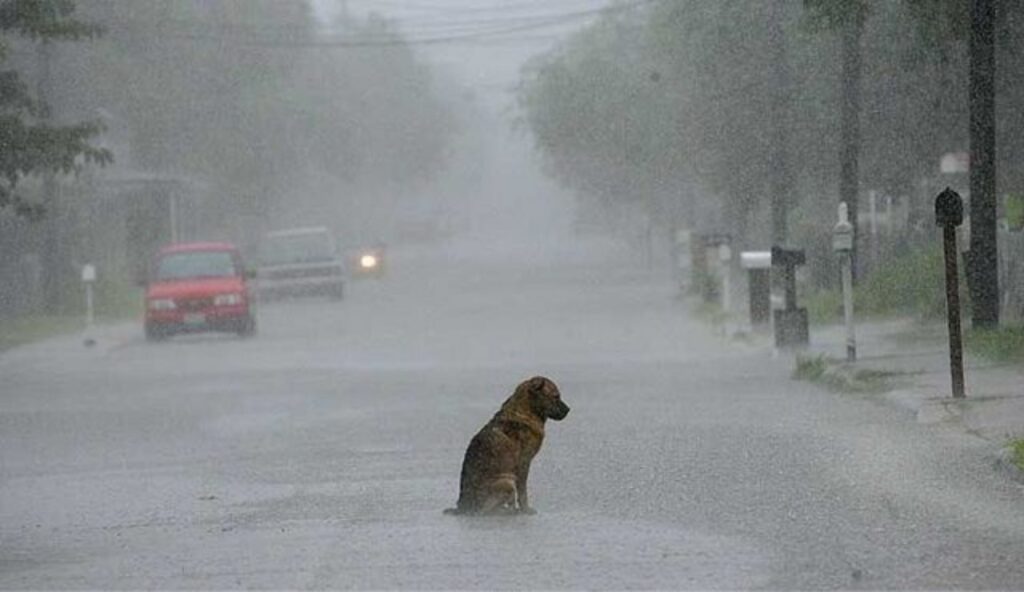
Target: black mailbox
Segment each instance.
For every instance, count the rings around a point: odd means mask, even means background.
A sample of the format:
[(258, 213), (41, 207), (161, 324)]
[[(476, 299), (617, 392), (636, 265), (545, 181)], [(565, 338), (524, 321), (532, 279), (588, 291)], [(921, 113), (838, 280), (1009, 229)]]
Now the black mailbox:
[(788, 250), (774, 245), (771, 250), (771, 262), (773, 273), (780, 272), (785, 294), (784, 309), (773, 310), (776, 346), (780, 348), (795, 347), (801, 347), (807, 345), (809, 341), (809, 335), (807, 309), (796, 306), (796, 267), (805, 264), (806, 258), (804, 250)]
[(771, 250), (771, 263), (773, 266), (786, 267), (794, 267), (805, 264), (805, 251), (801, 250), (788, 250), (773, 246)]
[(963, 201), (960, 195), (955, 191), (948, 187), (938, 195), (935, 200), (935, 208), (936, 224), (939, 226), (958, 226), (962, 224), (963, 220)]

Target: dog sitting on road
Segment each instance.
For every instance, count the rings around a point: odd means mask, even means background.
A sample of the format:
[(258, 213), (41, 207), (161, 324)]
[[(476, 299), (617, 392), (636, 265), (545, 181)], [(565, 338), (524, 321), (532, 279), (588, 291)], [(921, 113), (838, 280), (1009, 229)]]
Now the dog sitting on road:
[(562, 420), (571, 410), (561, 399), (557, 386), (548, 378), (538, 376), (522, 382), (494, 416), (472, 439), (466, 451), (461, 472), (459, 497), (456, 507), (444, 511), (449, 514), (534, 513), (528, 502), (527, 483), (531, 461), (542, 445), (546, 419)]

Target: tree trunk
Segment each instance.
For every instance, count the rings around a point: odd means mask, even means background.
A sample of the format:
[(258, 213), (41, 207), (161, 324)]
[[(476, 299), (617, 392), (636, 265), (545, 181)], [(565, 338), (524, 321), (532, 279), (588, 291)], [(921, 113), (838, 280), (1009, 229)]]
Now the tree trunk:
[(972, 321), (975, 328), (996, 328), (999, 323), (999, 303), (996, 214), (995, 117), (995, 53), (994, 40), (996, 0), (971, 0), (969, 49), (970, 169), (970, 244), (968, 277), (972, 300)]

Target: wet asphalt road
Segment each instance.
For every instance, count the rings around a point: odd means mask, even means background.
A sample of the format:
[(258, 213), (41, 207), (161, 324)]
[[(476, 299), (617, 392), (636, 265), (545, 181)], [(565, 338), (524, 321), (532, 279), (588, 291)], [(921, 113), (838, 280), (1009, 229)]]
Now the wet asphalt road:
[[(924, 426), (869, 398), (828, 394), (788, 378), (789, 365), (762, 346), (728, 345), (686, 315), (664, 278), (633, 270), (621, 254), (604, 261), (579, 258), (562, 267), (473, 262), (439, 251), (426, 254), (398, 253), (386, 280), (354, 284), (345, 302), (301, 301), (262, 307), (260, 335), (252, 340), (202, 335), (149, 346), (134, 327), (117, 346), (86, 351), (71, 339), (0, 354), (0, 586), (7, 588), (700, 588), (1024, 588), (1024, 491), (989, 466), (992, 445), (944, 426)], [(549, 423), (547, 440), (531, 471), (531, 499), (538, 515), (482, 519), (441, 515), (454, 502), (463, 448), (517, 382), (536, 373), (553, 377), (573, 410), (563, 423)]]

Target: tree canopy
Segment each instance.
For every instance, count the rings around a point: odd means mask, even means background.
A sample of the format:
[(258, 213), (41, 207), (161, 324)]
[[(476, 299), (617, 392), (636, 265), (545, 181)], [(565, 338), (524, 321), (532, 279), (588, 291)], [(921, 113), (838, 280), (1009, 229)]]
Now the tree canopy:
[[(769, 2), (758, 0), (668, 0), (608, 13), (525, 70), (520, 95), (524, 119), (536, 135), (538, 148), (555, 175), (578, 193), (583, 208), (602, 208), (609, 204), (653, 204), (654, 219), (667, 224), (716, 225), (751, 243), (767, 244), (773, 145), (777, 140), (776, 117), (784, 118), (793, 190), (791, 219), (834, 219), (838, 175), (840, 42), (838, 29), (851, 21), (863, 21), (862, 56), (860, 186), (894, 195), (915, 195), (922, 178), (935, 174), (941, 154), (967, 150), (967, 76), (964, 3), (957, 0), (782, 1), (781, 27), (791, 76), (781, 82), (775, 71)], [(1024, 122), (1017, 106), (1024, 100), (1024, 5), (1002, 1), (999, 37), (998, 136), (1000, 160), (1009, 163), (1024, 157)], [(1000, 185), (1010, 191), (1024, 183), (1020, 167), (1000, 167)], [(784, 91), (789, 108), (780, 112), (774, 99)]]
[[(101, 108), (127, 137), (130, 148), (128, 165), (144, 171), (184, 175), (210, 186), (212, 216), (250, 215), (254, 220), (267, 219), (277, 209), (286, 209), (304, 198), (303, 184), (311, 177), (330, 177), (340, 191), (358, 192), (370, 186), (408, 187), (427, 180), (441, 167), (452, 128), (450, 112), (435, 90), (431, 72), (384, 19), (346, 19), (336, 25), (339, 32), (326, 38), (307, 3), (270, 0), (169, 0), (157, 2), (118, 2), (79, 0), (80, 11), (108, 30), (103, 39), (83, 51), (63, 53), (59, 59), (63, 111), (89, 114)], [(359, 39), (373, 39), (373, 45), (359, 46)]]
[[(96, 121), (67, 125), (55, 125), (48, 120), (50, 106), (31, 93), (19, 73), (13, 69), (0, 70), (0, 209), (10, 208), (18, 215), (30, 218), (38, 218), (45, 214), (45, 205), (25, 198), (17, 193), (17, 185), (25, 177), (48, 171), (70, 173), (89, 163), (107, 164), (112, 157), (109, 152), (92, 144), (88, 141), (102, 130)], [(77, 40), (94, 37), (102, 32), (98, 26), (74, 18), (75, 4), (70, 0), (3, 0), (0, 4), (0, 60), (5, 60), (8, 50), (8, 37), (18, 35), (46, 43), (59, 40)]]

